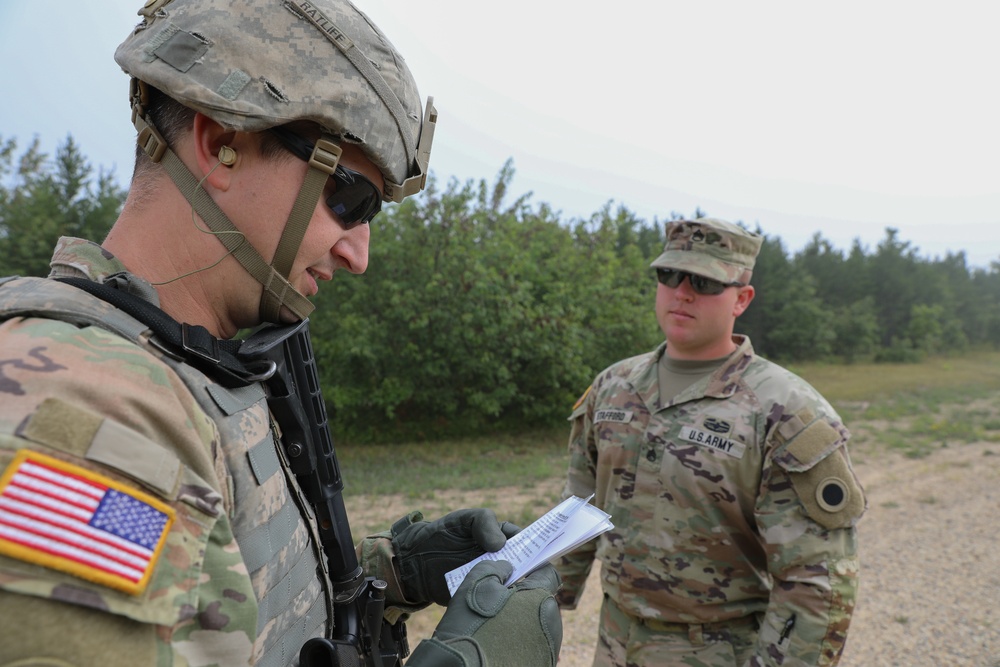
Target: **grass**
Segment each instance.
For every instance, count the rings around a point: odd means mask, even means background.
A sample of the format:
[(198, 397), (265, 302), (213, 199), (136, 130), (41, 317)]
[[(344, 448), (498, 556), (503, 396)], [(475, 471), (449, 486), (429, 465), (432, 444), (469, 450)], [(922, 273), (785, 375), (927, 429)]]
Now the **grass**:
[[(981, 351), (963, 356), (932, 358), (918, 364), (857, 364), (853, 365), (801, 364), (790, 368), (816, 387), (835, 406), (853, 433), (852, 455), (873, 448), (886, 448), (919, 459), (937, 448), (984, 440), (1000, 442), (1000, 351)], [(337, 446), (346, 486), (345, 497), (359, 495), (374, 498), (398, 495), (425, 508), (448, 492), (470, 492), (512, 494), (537, 500), (520, 502), (520, 519), (529, 521), (557, 499), (549, 489), (565, 476), (568, 423), (523, 434), (492, 434), (452, 441)]]
[(911, 458), (923, 458), (935, 449), (978, 441), (1000, 441), (1000, 351), (990, 350), (955, 356), (931, 358), (916, 364), (870, 364), (844, 365), (804, 364), (791, 369), (812, 384), (834, 404), (853, 433), (852, 451), (873, 446), (896, 450)]
[(555, 428), (515, 435), (503, 434), (447, 441), (431, 442), (353, 445), (338, 448), (338, 455), (345, 478), (353, 489), (363, 489), (365, 494), (401, 493), (412, 498), (432, 497), (440, 489), (464, 491), (510, 486), (531, 487), (539, 481), (563, 474), (566, 466), (567, 429)]
[(872, 363), (845, 365), (833, 364), (812, 364), (790, 365), (789, 369), (806, 379), (834, 403), (857, 401), (877, 402), (910, 392), (937, 394), (948, 396), (965, 392), (982, 393), (1000, 389), (1000, 351), (988, 350), (954, 356), (930, 358), (920, 363), (908, 364), (876, 364)]
[[(338, 455), (346, 485), (345, 499), (355, 539), (383, 529), (411, 509), (421, 509), (429, 519), (459, 507), (491, 507), (503, 518), (525, 526), (557, 503), (566, 470), (568, 423), (549, 428), (516, 435), (495, 434), (452, 441), (338, 446)], [(1000, 441), (1000, 351), (936, 359), (917, 364), (802, 365), (791, 368), (821, 391), (834, 405), (852, 431), (851, 452), (853, 458), (876, 451), (895, 451), (910, 457), (921, 457), (940, 447), (959, 446), (971, 440)], [(440, 618), (441, 608), (434, 606), (413, 616), (408, 624), (412, 646), (429, 634)], [(900, 614), (893, 619), (898, 624), (909, 625), (909, 617)], [(929, 495), (920, 501), (931, 505), (937, 500)], [(900, 506), (890, 501), (887, 508)]]

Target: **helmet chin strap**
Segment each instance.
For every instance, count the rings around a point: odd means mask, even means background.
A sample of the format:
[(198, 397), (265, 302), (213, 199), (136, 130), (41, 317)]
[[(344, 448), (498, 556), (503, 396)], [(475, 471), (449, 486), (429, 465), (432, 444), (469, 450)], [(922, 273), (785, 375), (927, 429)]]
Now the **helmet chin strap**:
[(283, 305), (300, 319), (306, 319), (314, 309), (314, 305), (287, 280), (300, 245), (327, 180), (336, 168), (341, 154), (341, 148), (325, 137), (318, 141), (309, 163), (309, 170), (290, 213), (271, 264), (266, 262), (216, 204), (145, 116), (146, 88), (143, 82), (132, 78), (132, 121), (138, 132), (137, 143), (154, 162), (159, 162), (197, 213), (237, 260), (263, 287), (260, 309), (261, 321), (280, 323), (280, 310)]
[[(309, 168), (286, 223), (271, 263), (272, 270), (287, 280), (306, 231), (310, 223), (317, 204), (329, 177), (335, 172), (343, 150), (327, 134), (317, 141), (312, 154), (308, 162)], [(303, 299), (308, 308), (304, 314), (297, 311), (266, 284), (262, 282), (264, 286), (261, 303), (261, 314), (264, 321), (278, 322), (278, 314), (282, 305), (286, 306), (300, 319), (305, 319), (315, 307), (292, 287), (294, 296)]]

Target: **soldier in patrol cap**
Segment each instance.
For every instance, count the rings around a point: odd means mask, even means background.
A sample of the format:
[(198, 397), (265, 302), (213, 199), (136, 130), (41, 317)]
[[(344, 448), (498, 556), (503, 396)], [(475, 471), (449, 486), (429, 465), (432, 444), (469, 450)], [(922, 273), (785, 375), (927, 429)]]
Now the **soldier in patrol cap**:
[(575, 609), (595, 557), (600, 560), (604, 596), (594, 665), (602, 667), (650, 666), (759, 667), (836, 665), (842, 652), (856, 598), (858, 571), (856, 524), (867, 504), (845, 448), (850, 434), (828, 402), (801, 378), (754, 354), (749, 338), (733, 334), (734, 322), (755, 296), (749, 281), (762, 238), (723, 220), (701, 218), (668, 223), (664, 251), (652, 264), (658, 281), (655, 311), (666, 341), (650, 353), (623, 360), (601, 372), (574, 408), (569, 446), (570, 461), (565, 495), (595, 496), (594, 504), (611, 514), (616, 528), (564, 558), (556, 565), (564, 583), (557, 597), (562, 608)]
[[(0, 653), (0, 665), (294, 665), (306, 639), (332, 635), (334, 590), (319, 543), (317, 523), (289, 466), (260, 384), (251, 377), (238, 386), (219, 381), (217, 345), (262, 322), (294, 323), (308, 316), (320, 284), (338, 271), (365, 272), (371, 223), (384, 201), (399, 201), (423, 189), (437, 114), (430, 100), (424, 107), (407, 64), (384, 35), (348, 0), (147, 0), (137, 26), (116, 51), (115, 60), (131, 77), (131, 111), (139, 142), (130, 192), (114, 228), (102, 243), (63, 237), (55, 250), (50, 278), (0, 278)], [(481, 552), (498, 550), (518, 528), (499, 522), (490, 510), (460, 510), (431, 522), (414, 513), (357, 546), (364, 573), (384, 581), (389, 621), (434, 603), (449, 605), (433, 636), (420, 643), (406, 664), (416, 666), (555, 665), (561, 640), (556, 571), (550, 566), (508, 589), (509, 562), (477, 565), (452, 599), (443, 575)], [(146, 303), (184, 332), (183, 345), (172, 347), (153, 334), (150, 323), (122, 304)], [(100, 298), (54, 277), (103, 283), (122, 299)], [(192, 362), (195, 336), (212, 343)]]

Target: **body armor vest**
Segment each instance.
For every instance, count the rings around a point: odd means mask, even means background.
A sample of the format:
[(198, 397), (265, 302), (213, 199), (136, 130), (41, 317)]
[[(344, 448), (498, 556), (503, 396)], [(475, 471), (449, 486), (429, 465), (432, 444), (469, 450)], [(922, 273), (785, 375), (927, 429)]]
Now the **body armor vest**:
[(329, 587), (323, 568), (314, 519), (288, 466), (272, 426), (263, 387), (258, 383), (238, 388), (226, 388), (180, 358), (164, 353), (149, 336), (149, 327), (120, 310), (113, 310), (110, 317), (99, 298), (48, 279), (34, 278), (0, 279), (8, 300), (11, 306), (0, 313), (0, 320), (18, 316), (57, 319), (84, 326), (95, 325), (112, 332), (149, 351), (174, 371), (217, 427), (226, 463), (228, 488), (219, 491), (232, 497), (231, 524), (258, 603), (257, 637), (254, 648), (254, 663), (262, 667), (276, 667), (297, 664), (299, 650), (307, 639), (329, 634), (332, 615)]

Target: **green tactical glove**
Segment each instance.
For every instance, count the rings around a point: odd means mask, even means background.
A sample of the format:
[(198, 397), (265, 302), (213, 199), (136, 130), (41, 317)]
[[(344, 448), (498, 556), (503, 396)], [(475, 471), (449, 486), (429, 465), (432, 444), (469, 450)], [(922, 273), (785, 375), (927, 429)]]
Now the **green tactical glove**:
[(420, 643), (405, 664), (409, 667), (556, 667), (563, 634), (560, 612), (553, 596), (561, 581), (553, 566), (545, 565), (509, 588), (503, 584), (513, 571), (512, 565), (505, 561), (483, 561), (474, 566), (458, 589), (431, 638)]
[(423, 521), (421, 513), (414, 512), (395, 523), (391, 529), (393, 549), (398, 558), (403, 593), (409, 602), (420, 604), (434, 602), (443, 606), (449, 603), (450, 595), (445, 578), (446, 573), (467, 563), (485, 552), (494, 552), (502, 548), (508, 538), (519, 532), (520, 528), (507, 522), (499, 524), (493, 511), (486, 509), (465, 509), (453, 512), (433, 522)]

